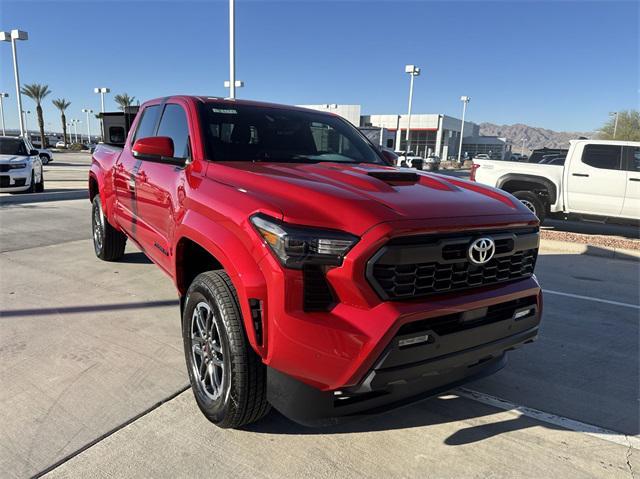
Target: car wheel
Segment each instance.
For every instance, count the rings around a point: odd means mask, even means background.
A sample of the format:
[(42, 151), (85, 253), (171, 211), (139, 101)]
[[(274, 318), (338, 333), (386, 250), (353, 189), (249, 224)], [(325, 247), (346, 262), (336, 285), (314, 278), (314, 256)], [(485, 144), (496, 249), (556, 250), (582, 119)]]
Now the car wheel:
[(197, 276), (187, 291), (182, 320), (182, 330), (186, 362), (192, 390), (198, 406), (207, 419), (222, 428), (236, 428), (257, 421), (268, 413), (270, 406), (266, 398), (266, 368), (249, 343), (245, 332), (236, 292), (227, 274), (223, 271), (208, 271)]
[(512, 194), (519, 200), (531, 211), (536, 215), (541, 223), (543, 222), (546, 216), (546, 208), (544, 202), (535, 193), (528, 191), (517, 191)]
[(123, 256), (126, 244), (127, 237), (122, 233), (109, 224), (104, 215), (99, 195), (96, 195), (92, 202), (92, 231), (93, 243), (96, 256), (101, 259), (107, 261), (115, 261)]
[(43, 165), (49, 164), (50, 158), (48, 155), (44, 154), (40, 154), (39, 157), (41, 160)]
[(35, 191), (39, 193), (44, 192), (44, 175), (42, 171), (41, 173), (41, 177), (40, 182), (36, 184), (35, 189)]
[(36, 188), (34, 173), (32, 171), (31, 176), (29, 187), (28, 189), (23, 192), (27, 193), (33, 193), (37, 191)]

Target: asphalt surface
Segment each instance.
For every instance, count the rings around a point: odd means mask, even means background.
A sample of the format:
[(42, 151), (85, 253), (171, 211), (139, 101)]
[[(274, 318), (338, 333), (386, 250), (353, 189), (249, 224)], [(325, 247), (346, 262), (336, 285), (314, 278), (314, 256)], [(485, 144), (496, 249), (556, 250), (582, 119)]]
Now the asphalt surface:
[[(468, 385), (468, 389), (573, 421), (571, 431), (549, 421), (534, 419), (455, 395), (436, 398), (382, 416), (332, 429), (308, 429), (296, 425), (276, 413), (242, 431), (221, 431), (206, 421), (197, 409), (187, 385), (175, 289), (169, 280), (137, 250), (129, 248), (123, 262), (101, 263), (94, 256), (90, 239), (90, 205), (88, 200), (0, 206), (0, 450), (0, 468), (3, 477), (27, 477), (47, 471), (54, 477), (188, 477), (211, 474), (242, 477), (308, 476), (313, 477), (425, 477), (547, 477), (632, 477), (632, 471), (640, 471), (639, 451), (630, 445), (639, 433), (638, 400), (639, 277), (638, 263), (589, 256), (542, 253), (536, 271), (546, 293), (543, 325), (539, 341), (510, 354), (508, 367), (495, 375)], [(588, 434), (592, 425), (608, 430), (614, 442)]]

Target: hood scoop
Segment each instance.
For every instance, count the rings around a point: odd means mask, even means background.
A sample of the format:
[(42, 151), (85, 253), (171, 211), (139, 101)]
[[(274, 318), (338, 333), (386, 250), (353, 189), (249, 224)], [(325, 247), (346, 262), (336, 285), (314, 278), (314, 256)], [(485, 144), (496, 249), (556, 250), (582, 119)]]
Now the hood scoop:
[(376, 170), (367, 172), (367, 175), (372, 177), (386, 182), (395, 183), (414, 183), (418, 182), (420, 177), (417, 173), (413, 172), (398, 171), (388, 170)]

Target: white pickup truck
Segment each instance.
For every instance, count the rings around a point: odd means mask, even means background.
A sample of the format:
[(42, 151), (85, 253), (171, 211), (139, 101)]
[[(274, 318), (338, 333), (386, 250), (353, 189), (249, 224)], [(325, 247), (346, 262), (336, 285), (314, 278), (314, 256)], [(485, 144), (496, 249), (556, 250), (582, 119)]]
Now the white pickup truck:
[(557, 162), (546, 164), (493, 160), (473, 159), (471, 179), (480, 183), (499, 188), (512, 194), (533, 211), (542, 222), (548, 213), (577, 214), (584, 218), (619, 218), (640, 220), (640, 142), (593, 140), (572, 140), (564, 164)]

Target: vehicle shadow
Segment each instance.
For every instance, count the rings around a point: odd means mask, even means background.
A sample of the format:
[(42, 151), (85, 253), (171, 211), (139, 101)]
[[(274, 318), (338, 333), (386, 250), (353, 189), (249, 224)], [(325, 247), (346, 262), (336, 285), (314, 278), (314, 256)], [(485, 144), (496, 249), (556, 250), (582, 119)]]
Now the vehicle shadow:
[(119, 263), (134, 264), (152, 264), (152, 262), (144, 253), (140, 252), (133, 252), (129, 253), (125, 253), (123, 257), (118, 260)]
[(272, 410), (269, 415), (257, 423), (247, 426), (243, 430), (254, 433), (294, 435), (322, 435), (376, 432), (413, 428), (460, 422), (469, 426), (457, 430), (445, 439), (444, 443), (451, 446), (465, 445), (485, 440), (504, 433), (540, 426), (552, 429), (562, 430), (564, 428), (536, 420), (522, 415), (499, 420), (489, 419), (490, 422), (482, 422), (482, 418), (501, 413), (505, 414), (503, 410), (476, 402), (459, 396), (448, 395), (424, 400), (386, 413), (346, 420), (340, 424), (323, 427), (309, 427), (298, 424), (286, 418), (276, 410)]

